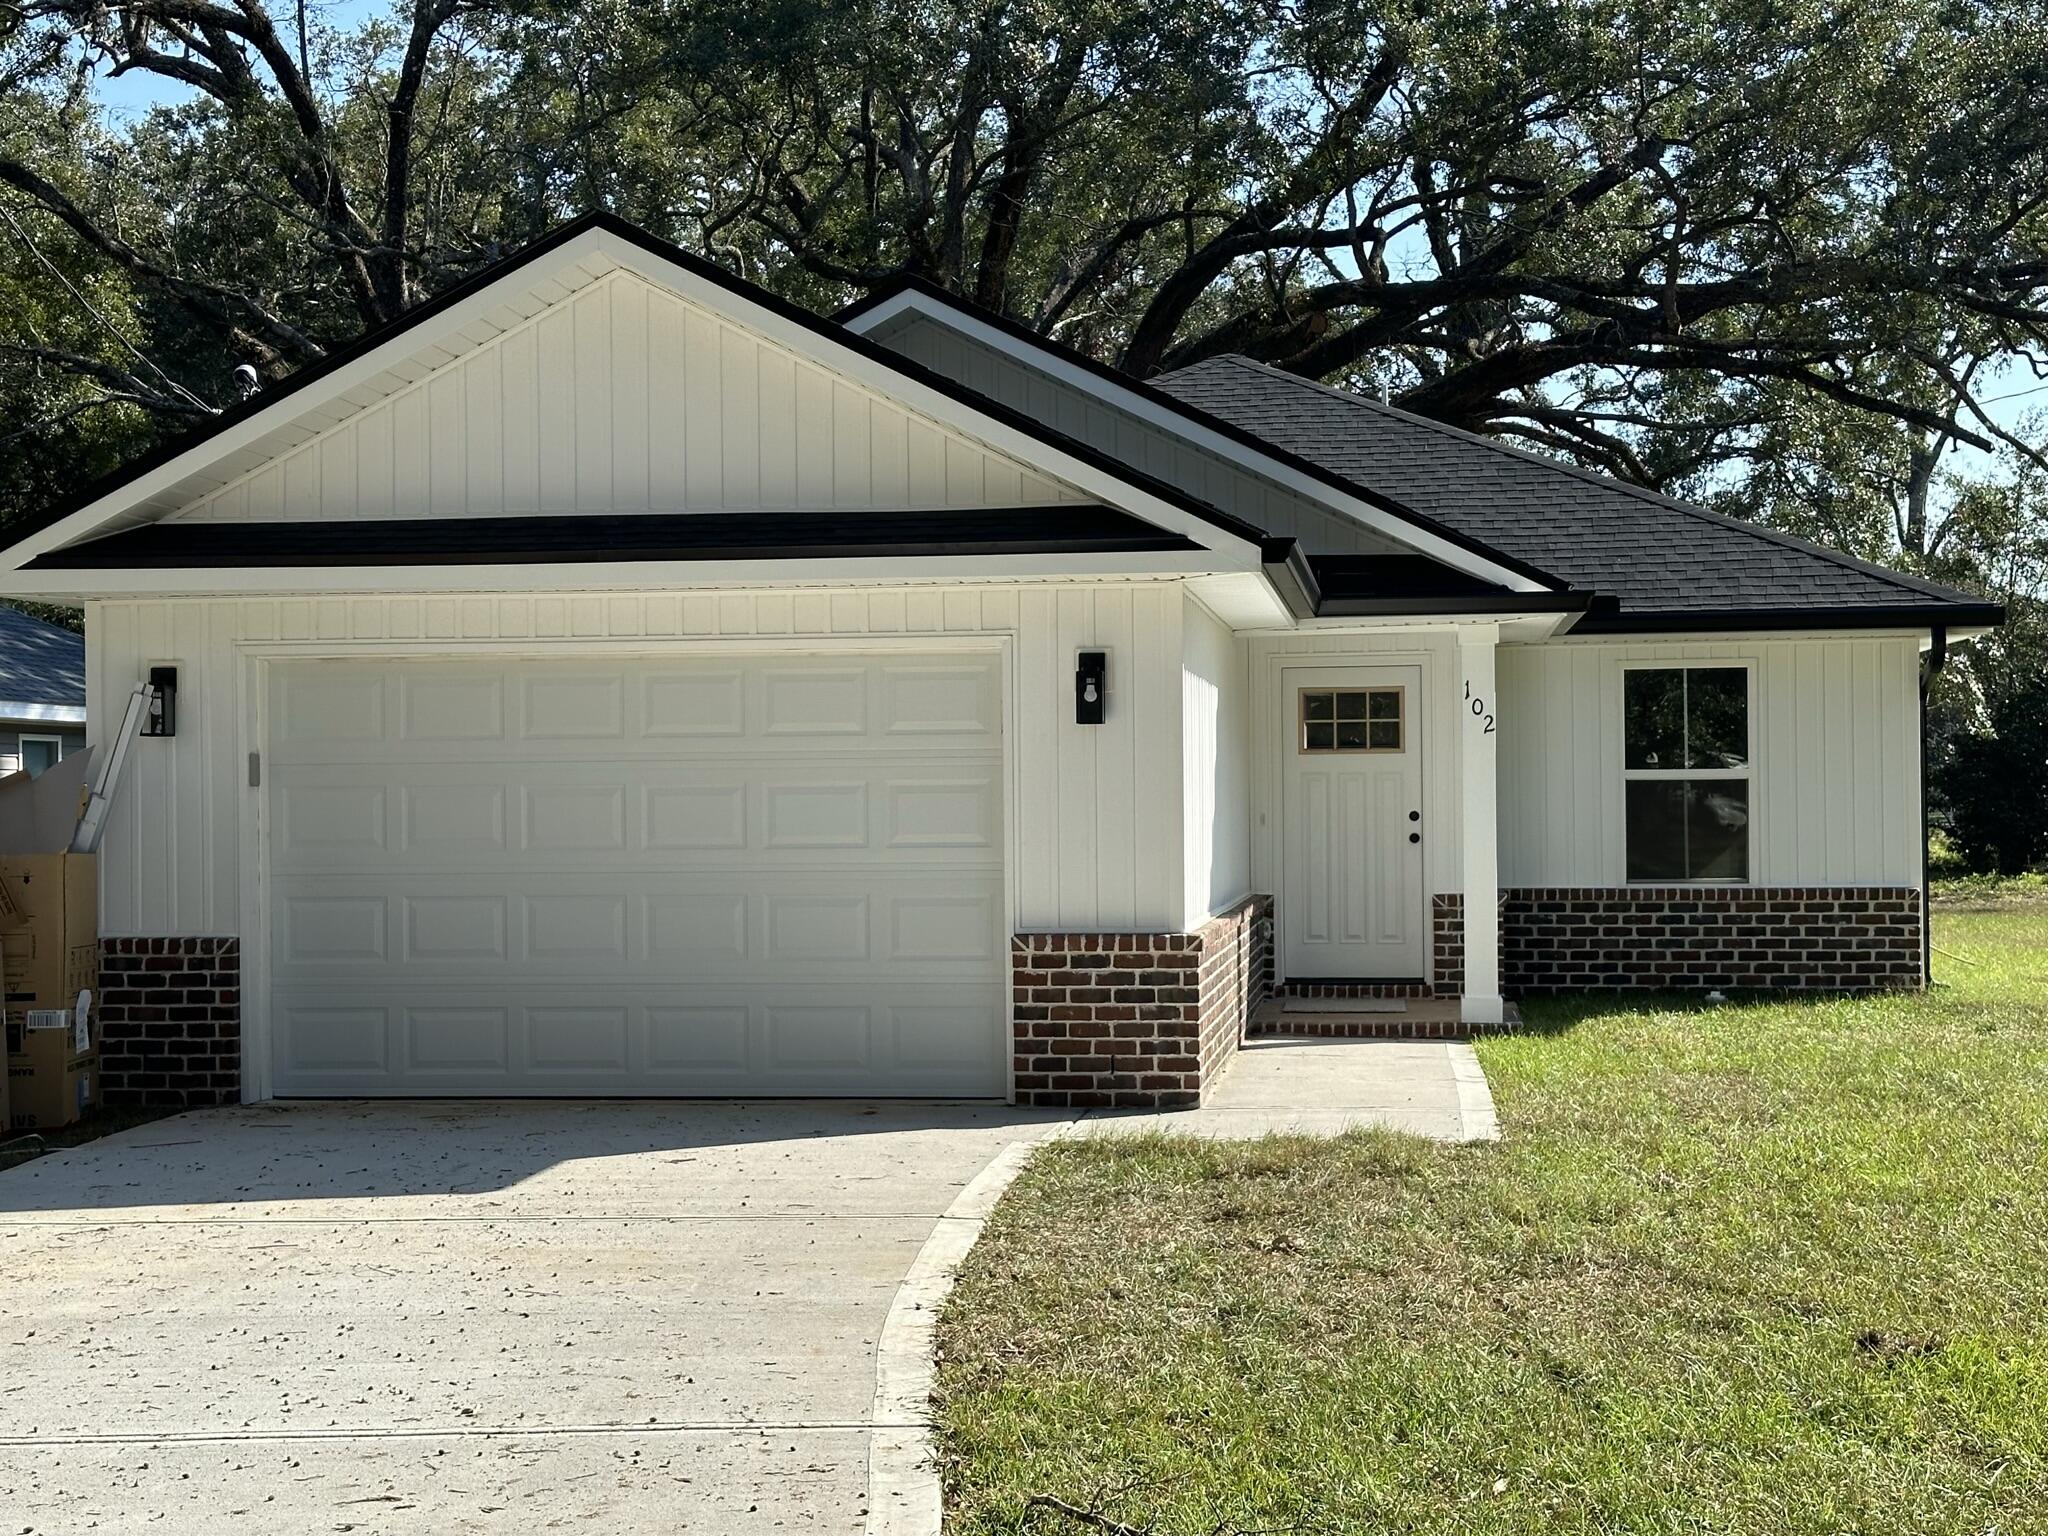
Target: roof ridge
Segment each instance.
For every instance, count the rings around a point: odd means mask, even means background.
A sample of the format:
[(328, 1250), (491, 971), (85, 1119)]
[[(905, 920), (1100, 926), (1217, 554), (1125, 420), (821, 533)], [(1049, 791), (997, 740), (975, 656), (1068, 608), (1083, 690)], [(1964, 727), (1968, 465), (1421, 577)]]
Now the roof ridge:
[(1168, 379), (1219, 364), (1239, 367), (1333, 397), (1351, 407), (1374, 412), (1547, 469), (1553, 470), (1606, 490), (1623, 493), (1647, 503), (1842, 565), (1918, 596), (1976, 600), (1971, 594), (1879, 565), (1779, 530), (1737, 518), (1507, 443), (1267, 364), (1240, 353), (1223, 354), (1161, 376)]

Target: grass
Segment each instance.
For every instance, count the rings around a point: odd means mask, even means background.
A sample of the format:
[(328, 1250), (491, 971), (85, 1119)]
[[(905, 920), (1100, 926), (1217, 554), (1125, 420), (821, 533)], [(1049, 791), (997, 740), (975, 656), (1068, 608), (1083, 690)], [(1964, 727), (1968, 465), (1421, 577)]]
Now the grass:
[(1388, 1134), (1214, 1145), (1169, 1138), (1066, 1143), (1044, 1150), (999, 1207), (942, 1317), (938, 1408), (951, 1533), (1084, 1532), (1086, 1523), (1028, 1500), (1043, 1494), (1144, 1532), (1715, 1533), (2048, 1533), (2048, 907), (1937, 916), (1939, 988), (1929, 996), (1696, 1006), (1578, 1000), (1531, 1007), (1532, 1032), (1480, 1044), (1507, 1135), (1497, 1146), (1444, 1147)]

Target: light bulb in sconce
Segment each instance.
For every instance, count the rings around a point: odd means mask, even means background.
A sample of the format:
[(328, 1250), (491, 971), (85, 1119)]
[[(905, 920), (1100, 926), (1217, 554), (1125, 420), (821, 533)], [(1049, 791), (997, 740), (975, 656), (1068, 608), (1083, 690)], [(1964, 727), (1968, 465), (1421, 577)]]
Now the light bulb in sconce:
[(1102, 651), (1081, 651), (1077, 657), (1076, 680), (1076, 724), (1097, 726), (1105, 721), (1105, 708), (1107, 652)]

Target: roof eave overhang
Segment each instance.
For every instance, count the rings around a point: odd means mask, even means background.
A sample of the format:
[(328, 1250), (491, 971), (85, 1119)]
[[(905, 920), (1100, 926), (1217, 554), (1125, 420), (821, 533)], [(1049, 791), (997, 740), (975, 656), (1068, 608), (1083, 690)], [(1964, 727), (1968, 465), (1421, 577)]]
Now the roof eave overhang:
[(1525, 615), (1540, 613), (1574, 614), (1587, 612), (1592, 602), (1591, 593), (1572, 591), (1553, 593), (1508, 593), (1431, 597), (1351, 598), (1325, 598), (1315, 612), (1319, 618), (1414, 616), (1476, 616), (1502, 614)]
[(1714, 611), (1595, 609), (1579, 622), (1574, 633), (1609, 635), (1846, 630), (1912, 630), (1943, 627), (1953, 636), (1966, 629), (1979, 634), (2004, 623), (2005, 611), (2001, 605), (1987, 603), (1866, 606), (1843, 605)]
[(617, 592), (636, 591), (684, 592), (728, 588), (847, 587), (868, 588), (932, 583), (1181, 579), (1218, 574), (1218, 563), (1208, 550), (979, 555), (718, 560), (549, 561), (494, 564), (333, 564), (216, 568), (132, 567), (24, 570), (6, 575), (9, 592), (50, 601), (279, 595)]
[(1457, 569), (1513, 591), (1556, 591), (1568, 586), (1562, 580), (1459, 533), (1389, 498), (1374, 495), (1219, 418), (1147, 388), (1108, 369), (969, 308), (951, 296), (918, 284), (907, 283), (841, 311), (836, 317), (846, 329), (865, 336), (905, 313), (921, 314), (1011, 356), (1028, 354), (1032, 366), (1100, 398), (1113, 398), (1120, 406), (1200, 447), (1249, 466), (1267, 478)]
[[(213, 461), (252, 445), (279, 425), (284, 411), (310, 412), (369, 381), (400, 357), (421, 350), (482, 320), (501, 303), (502, 285), (521, 278), (527, 287), (594, 255), (733, 320), (769, 340), (815, 360), (997, 450), (1037, 466), (1089, 495), (1194, 540), (1213, 552), (1210, 569), (1258, 570), (1264, 531), (1132, 470), (1103, 453), (917, 365), (864, 336), (838, 327), (608, 215), (580, 219), (228, 413), (196, 438), (168, 444), (80, 505), (59, 508), (0, 552), (0, 568), (16, 572), (42, 554), (97, 533)], [(10, 577), (9, 589), (25, 594), (38, 589)]]
[(87, 711), (83, 702), (73, 705), (17, 700), (0, 700), (0, 720), (12, 724), (63, 724), (84, 725), (87, 718)]

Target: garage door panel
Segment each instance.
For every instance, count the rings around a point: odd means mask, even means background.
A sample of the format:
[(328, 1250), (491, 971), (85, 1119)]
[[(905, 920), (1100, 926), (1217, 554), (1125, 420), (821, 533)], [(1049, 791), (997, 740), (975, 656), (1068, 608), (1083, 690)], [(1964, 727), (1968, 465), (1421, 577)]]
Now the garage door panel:
[(1000, 764), (984, 762), (949, 766), (767, 760), (754, 763), (560, 764), (290, 766), (274, 771), (273, 864), (281, 876), (401, 869), (446, 871), (524, 869), (540, 854), (560, 869), (615, 867), (623, 851), (652, 856), (654, 866), (681, 869), (867, 865), (878, 850), (897, 856), (891, 862), (994, 868), (1000, 863), (1002, 829)]
[(458, 742), (470, 747), (483, 742), (502, 742), (508, 733), (504, 679), (500, 675), (465, 667), (451, 672), (417, 671), (398, 677), (398, 739), (407, 742)]
[(921, 664), (901, 662), (884, 666), (880, 675), (883, 730), (888, 736), (929, 735), (991, 738), (998, 733), (999, 687), (991, 668), (974, 663), (948, 664)]
[(779, 989), (770, 999), (753, 989), (693, 986), (666, 999), (620, 989), (541, 987), (520, 1000), (494, 1005), (406, 990), (375, 989), (349, 1008), (325, 1006), (312, 994), (284, 993), (278, 998), (278, 1019), (294, 1093), (322, 1095), (677, 1095), (878, 1093), (984, 1095), (992, 1073), (1000, 1074), (1001, 997), (994, 988), (953, 992), (941, 987), (881, 986), (849, 995), (844, 987)]
[(411, 977), (424, 986), (441, 980), (543, 982), (562, 976), (606, 980), (622, 965), (665, 987), (705, 980), (884, 980), (909, 967), (917, 978), (941, 981), (986, 980), (1007, 956), (1007, 937), (1000, 883), (993, 875), (965, 881), (953, 872), (910, 869), (875, 875), (863, 890), (820, 890), (812, 873), (756, 874), (741, 888), (717, 879), (703, 889), (675, 890), (670, 875), (562, 873), (546, 891), (502, 892), (490, 876), (423, 882), (358, 874), (292, 883), (275, 900), (271, 964), (278, 973), (334, 986)]
[(270, 769), (271, 1005), (281, 1094), (1000, 1094), (1006, 1081), (1007, 933), (1003, 887), (999, 670), (993, 657), (890, 656), (666, 661), (285, 663), (273, 666)]
[(478, 748), (527, 761), (671, 757), (679, 740), (691, 756), (786, 754), (794, 741), (827, 752), (970, 755), (993, 747), (1001, 738), (1001, 676), (990, 658), (901, 658), (827, 663), (805, 658), (756, 658), (743, 664), (638, 662), (604, 667), (525, 662), (471, 663), (308, 662), (291, 665), (289, 697), (280, 686), (272, 710), (270, 752), (275, 766), (384, 761), (469, 763)]

